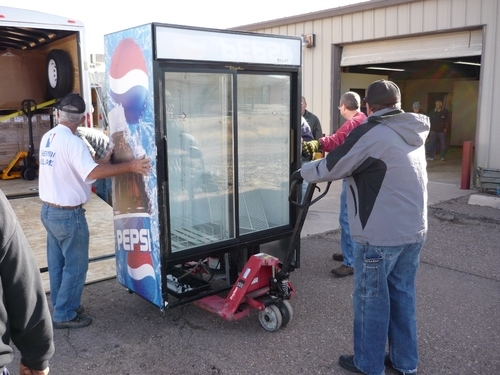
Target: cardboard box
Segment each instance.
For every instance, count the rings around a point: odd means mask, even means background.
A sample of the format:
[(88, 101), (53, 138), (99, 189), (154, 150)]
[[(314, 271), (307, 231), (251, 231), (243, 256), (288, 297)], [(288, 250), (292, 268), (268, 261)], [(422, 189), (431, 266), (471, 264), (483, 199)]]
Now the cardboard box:
[[(18, 116), (0, 123), (0, 169), (2, 170), (9, 165), (12, 159), (16, 156), (19, 151), (29, 151), (29, 124), (26, 116)], [(50, 116), (46, 114), (34, 114), (32, 117), (32, 127), (34, 150), (38, 160), (38, 152), (41, 139), (44, 133), (50, 129)]]

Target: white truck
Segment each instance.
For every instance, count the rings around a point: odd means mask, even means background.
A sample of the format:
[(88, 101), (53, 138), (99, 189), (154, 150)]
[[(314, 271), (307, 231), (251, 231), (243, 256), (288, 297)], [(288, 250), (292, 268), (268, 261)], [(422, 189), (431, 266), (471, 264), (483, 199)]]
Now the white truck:
[(93, 126), (91, 85), (89, 79), (84, 25), (76, 20), (30, 10), (0, 6), (0, 178), (5, 179), (21, 177), (29, 180), (37, 177), (32, 172), (24, 174), (27, 165), (35, 163), (33, 145), (37, 147), (41, 137), (53, 124), (52, 109), (54, 102), (70, 92), (80, 93), (87, 105), (86, 124), (89, 128)]

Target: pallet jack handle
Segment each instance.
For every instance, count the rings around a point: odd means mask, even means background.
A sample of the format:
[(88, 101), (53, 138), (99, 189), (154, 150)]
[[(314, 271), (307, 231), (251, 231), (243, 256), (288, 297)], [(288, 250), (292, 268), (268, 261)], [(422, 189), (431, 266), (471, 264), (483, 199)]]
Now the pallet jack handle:
[[(307, 203), (307, 208), (314, 204), (325, 196), (328, 192), (331, 185), (332, 181), (328, 181), (324, 192), (318, 196), (313, 200), (312, 196), (316, 188), (320, 193), (321, 189), (314, 183), (310, 183), (306, 191), (305, 196), (302, 201), (302, 203), (296, 202), (293, 198), (298, 184), (297, 180), (293, 180), (290, 187), (290, 190), (288, 199), (292, 204), (301, 208), (305, 208)], [(311, 184), (313, 188), (309, 189), (309, 187)]]
[(296, 189), (301, 186), (296, 180), (292, 180), (290, 187), (289, 200), (291, 203), (299, 208), (289, 247), (281, 268), (281, 273), (286, 275), (292, 268), (291, 266), (293, 259), (296, 245), (300, 239), (300, 234), (306, 218), (309, 207), (324, 197), (328, 192), (331, 185), (332, 181), (328, 181), (327, 185), (323, 193), (312, 200), (315, 189), (321, 190), (315, 183), (309, 183), (306, 190), (305, 195), (300, 203), (295, 201), (293, 197), (297, 197)]
[(26, 99), (22, 101), (22, 112), (29, 118), (31, 118), (33, 114), (33, 112), (37, 110), (37, 106), (36, 102), (32, 99)]
[(34, 143), (33, 138), (32, 119), (33, 113), (37, 110), (37, 106), (36, 102), (32, 99), (26, 99), (22, 101), (22, 109), (23, 114), (27, 116), (28, 120), (29, 143), (29, 147), (28, 154), (29, 164), (34, 163)]

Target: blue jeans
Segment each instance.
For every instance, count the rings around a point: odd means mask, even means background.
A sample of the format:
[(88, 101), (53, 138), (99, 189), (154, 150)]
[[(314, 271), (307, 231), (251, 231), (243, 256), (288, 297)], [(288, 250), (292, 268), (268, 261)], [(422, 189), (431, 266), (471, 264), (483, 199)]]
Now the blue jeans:
[(48, 263), (51, 299), (54, 309), (53, 320), (57, 322), (73, 320), (76, 316), (76, 310), (80, 305), (81, 298), (88, 268), (89, 248), (89, 230), (85, 215), (85, 209), (81, 208), (69, 209), (55, 208), (42, 203), (41, 220), (47, 232), (47, 259)]
[(347, 184), (346, 179), (343, 179), (342, 184), (342, 190), (340, 198), (340, 207), (339, 222), (341, 229), (341, 248), (343, 256), (343, 265), (353, 267), (354, 263), (354, 249), (355, 243), (352, 239), (350, 235), (350, 231), (348, 218), (347, 203)]
[[(308, 183), (304, 180), (302, 183), (302, 188), (301, 203), (304, 203), (304, 199), (305, 199), (306, 192), (308, 185)], [(312, 162), (302, 159), (302, 167), (305, 164)]]
[(301, 203), (303, 203), (305, 199), (306, 192), (308, 185), (308, 183), (304, 180), (302, 183), (302, 188)]
[(439, 140), (440, 146), (440, 158), (444, 158), (445, 156), (446, 147), (445, 142), (445, 136), (444, 132), (435, 132), (431, 131), (430, 134), (429, 155), (430, 158), (434, 158), (436, 149), (436, 141)]
[(103, 179), (100, 179), (96, 180), (93, 184), (96, 190), (96, 194), (103, 200), (108, 203), (109, 203), (109, 198), (111, 195), (111, 189), (112, 183), (111, 178), (107, 178)]
[(424, 242), (391, 247), (380, 247), (357, 243), (354, 251), (355, 261), (353, 304), (354, 308), (354, 363), (358, 369), (369, 375), (380, 375), (385, 373), (384, 359), (387, 342), (389, 346), (389, 355), (395, 369), (401, 372), (412, 373), (417, 372), (418, 355), (417, 338), (415, 290), (415, 281), (419, 260), (419, 254)]

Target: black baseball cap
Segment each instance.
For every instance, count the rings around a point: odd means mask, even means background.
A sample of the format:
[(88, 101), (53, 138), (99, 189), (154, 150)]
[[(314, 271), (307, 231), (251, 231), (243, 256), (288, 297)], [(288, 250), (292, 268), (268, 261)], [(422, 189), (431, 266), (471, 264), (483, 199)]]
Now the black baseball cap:
[(55, 108), (65, 112), (77, 114), (81, 114), (85, 112), (86, 106), (84, 99), (78, 94), (74, 93), (69, 93), (63, 98), (57, 102), (54, 106)]
[(399, 87), (395, 83), (391, 81), (385, 80), (378, 80), (370, 84), (367, 89), (365, 100), (368, 104), (375, 105), (392, 105), (401, 102), (401, 95)]

